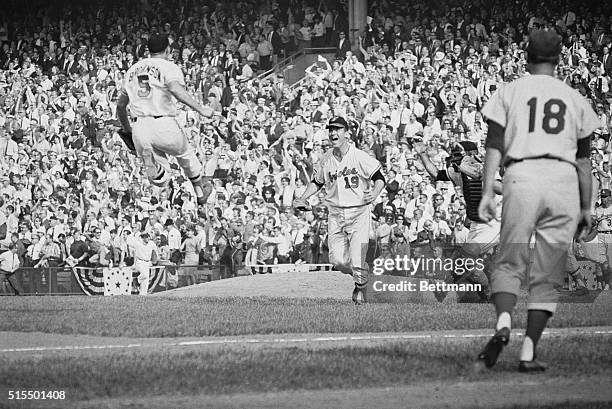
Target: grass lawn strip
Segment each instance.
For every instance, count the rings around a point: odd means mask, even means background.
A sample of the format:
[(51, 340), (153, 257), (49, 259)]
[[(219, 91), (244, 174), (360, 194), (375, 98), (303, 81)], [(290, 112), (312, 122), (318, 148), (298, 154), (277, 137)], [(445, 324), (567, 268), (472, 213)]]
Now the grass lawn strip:
[(431, 382), (446, 383), (488, 381), (505, 383), (510, 379), (532, 379), (540, 381), (552, 377), (578, 379), (583, 376), (593, 376), (603, 380), (612, 380), (612, 355), (605, 346), (609, 344), (609, 337), (597, 336), (582, 337), (578, 335), (559, 338), (544, 338), (541, 342), (540, 358), (552, 365), (546, 374), (531, 378), (519, 375), (516, 371), (520, 342), (511, 342), (493, 371), (475, 372), (473, 366), (474, 359), (482, 345), (482, 340), (470, 339), (449, 339), (417, 340), (369, 346), (346, 346), (327, 349), (290, 347), (284, 348), (250, 348), (229, 346), (212, 350), (205, 350), (195, 347), (178, 350), (155, 348), (144, 350), (112, 351), (107, 354), (82, 355), (60, 354), (27, 356), (17, 360), (0, 356), (0, 384), (8, 388), (26, 388), (66, 389), (72, 400), (179, 395), (218, 395), (283, 391), (383, 387), (395, 387)]
[[(5, 358), (18, 360), (33, 354), (43, 354), (64, 353), (73, 355), (78, 354), (104, 354), (112, 350), (124, 350), (157, 348), (176, 349), (196, 346), (202, 349), (212, 350), (227, 347), (241, 347), (253, 349), (293, 347), (315, 349), (325, 349), (352, 346), (369, 346), (382, 345), (389, 342), (436, 339), (475, 339), (488, 340), (492, 333), (491, 329), (429, 331), (396, 333), (320, 334), (283, 334), (249, 335), (225, 337), (138, 338), (112, 337), (102, 337), (83, 335), (52, 334), (36, 332), (0, 332), (0, 352)], [(594, 336), (605, 336), (612, 337), (612, 326), (606, 327), (551, 328), (543, 332), (543, 337)], [(524, 335), (524, 329), (514, 328), (512, 334), (512, 339), (519, 342)]]
[[(348, 302), (333, 300), (248, 298), (172, 298), (150, 297), (3, 297), (1, 309), (4, 318), (0, 322), (0, 330), (105, 336), (138, 337), (229, 336), (259, 334), (397, 332), (487, 328), (492, 328), (494, 324), (493, 306), (486, 304), (373, 304), (357, 307)], [(604, 293), (593, 304), (560, 304), (557, 312), (549, 327), (605, 326), (612, 325), (612, 294)], [(526, 314), (524, 300), (518, 305), (513, 327), (524, 327)]]

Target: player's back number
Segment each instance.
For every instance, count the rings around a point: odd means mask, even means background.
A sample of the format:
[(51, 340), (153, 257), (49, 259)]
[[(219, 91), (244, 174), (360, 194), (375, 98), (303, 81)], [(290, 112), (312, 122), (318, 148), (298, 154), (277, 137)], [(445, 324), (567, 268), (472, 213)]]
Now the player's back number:
[[(541, 125), (541, 129), (550, 134), (558, 134), (564, 130), (565, 122), (565, 116), (567, 108), (566, 104), (561, 99), (549, 99), (543, 106), (543, 116)], [(534, 97), (529, 100), (527, 104), (530, 110), (529, 121), (529, 132), (531, 133), (535, 131), (536, 123), (536, 114), (538, 109), (539, 109), (537, 97)]]
[(137, 92), (138, 96), (142, 98), (146, 98), (150, 96), (151, 91), (151, 87), (149, 81), (149, 77), (147, 74), (137, 75), (138, 85), (138, 90)]

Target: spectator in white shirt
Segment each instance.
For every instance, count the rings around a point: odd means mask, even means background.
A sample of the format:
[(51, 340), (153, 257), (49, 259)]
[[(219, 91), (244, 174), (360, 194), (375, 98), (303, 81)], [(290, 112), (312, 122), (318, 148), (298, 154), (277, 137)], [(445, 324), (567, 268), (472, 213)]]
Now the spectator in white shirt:
[(15, 275), (16, 270), (18, 269), (20, 264), (18, 255), (17, 254), (18, 249), (15, 243), (11, 243), (9, 246), (9, 250), (1, 254), (0, 255), (0, 284), (7, 280), (13, 289), (16, 295), (20, 295), (23, 291), (23, 290), (19, 281)]
[(468, 238), (469, 230), (464, 224), (463, 220), (459, 219), (455, 222), (455, 227), (453, 230), (452, 245), (461, 245), (466, 243)]

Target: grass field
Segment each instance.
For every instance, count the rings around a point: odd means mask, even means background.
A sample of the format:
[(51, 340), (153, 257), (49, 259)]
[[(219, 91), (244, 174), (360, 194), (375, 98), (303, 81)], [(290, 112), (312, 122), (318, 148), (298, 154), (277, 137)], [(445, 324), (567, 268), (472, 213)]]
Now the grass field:
[[(474, 372), (473, 365), (477, 344), (472, 340), (434, 340), (427, 343), (410, 341), (386, 343), (382, 345), (327, 347), (309, 345), (280, 348), (267, 348), (263, 346), (238, 347), (228, 346), (205, 350), (196, 347), (179, 350), (153, 349), (142, 351), (117, 351), (110, 357), (106, 354), (75, 354), (57, 353), (16, 360), (7, 356), (0, 359), (0, 384), (16, 388), (26, 384), (30, 388), (60, 389), (67, 388), (73, 399), (90, 399), (106, 397), (154, 396), (158, 395), (223, 394), (301, 389), (333, 389), (409, 385), (436, 381), (442, 383), (493, 380), (502, 382), (515, 376), (519, 343), (515, 342), (495, 369), (487, 372)], [(596, 376), (612, 376), (612, 358), (607, 350), (600, 347), (607, 339), (595, 336), (586, 347), (581, 336), (546, 340), (543, 344), (542, 359), (556, 363), (549, 376), (567, 377)]]
[[(494, 311), (491, 304), (371, 304), (356, 308), (350, 301), (267, 298), (217, 298), (105, 297), (76, 297), (4, 297), (0, 308), (3, 312), (0, 330), (29, 332), (36, 331), (53, 333), (137, 337), (220, 336), (259, 334), (377, 332), (414, 331), (489, 328), (494, 326)], [(607, 292), (591, 304), (560, 304), (556, 315), (550, 323), (551, 327), (580, 327), (612, 325), (612, 296)], [(526, 314), (524, 301), (518, 305), (514, 327), (524, 327)]]
[[(612, 398), (600, 398), (608, 392), (602, 385), (612, 384), (612, 356), (609, 335), (570, 335), (562, 337), (543, 337), (540, 358), (553, 364), (547, 374), (525, 379), (517, 375), (516, 368), (520, 340), (514, 337), (495, 369), (475, 372), (473, 362), (487, 338), (376, 341), (356, 343), (321, 343), (305, 342), (297, 345), (236, 344), (171, 348), (162, 346), (137, 349), (0, 353), (0, 387), (18, 389), (64, 389), (70, 398), (65, 402), (37, 402), (28, 407), (94, 408), (309, 407), (373, 407), (576, 408), (609, 408)], [(493, 306), (484, 304), (372, 304), (356, 307), (350, 301), (266, 298), (62, 297), (5, 297), (0, 299), (0, 331), (37, 332), (108, 337), (224, 337), (260, 334), (327, 334), (429, 331), (493, 328)], [(549, 327), (612, 327), (612, 295), (602, 294), (593, 304), (561, 304)], [(524, 328), (525, 303), (518, 304), (514, 328)], [(378, 396), (383, 402), (350, 400), (361, 391), (372, 400)], [(508, 398), (497, 401), (494, 390), (508, 388)], [(549, 389), (539, 401), (540, 389), (531, 391), (541, 381)], [(576, 394), (565, 400), (573, 384), (577, 389)], [(0, 407), (19, 407), (10, 405), (0, 397)]]

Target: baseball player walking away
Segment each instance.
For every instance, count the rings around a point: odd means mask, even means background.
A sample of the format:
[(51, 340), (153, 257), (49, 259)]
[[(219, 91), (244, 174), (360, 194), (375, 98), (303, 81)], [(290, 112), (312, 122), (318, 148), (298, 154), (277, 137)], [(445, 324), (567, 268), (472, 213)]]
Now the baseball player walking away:
[(576, 91), (555, 77), (555, 70), (561, 49), (561, 38), (553, 31), (538, 30), (531, 33), (527, 50), (529, 75), (502, 86), (484, 107), (482, 112), (489, 122), (484, 171), (484, 189), (479, 208), (480, 218), (491, 221), (495, 215), (496, 206), (493, 189), (494, 176), (501, 163), (505, 166), (503, 189), (504, 201), (498, 258), (491, 276), (492, 293), (497, 316), (496, 332), (478, 357), (478, 362), (489, 368), (493, 366), (504, 346), (509, 342), (511, 327), (511, 313), (517, 301), (521, 279), (528, 267), (530, 238), (535, 237), (535, 246), (528, 284), (529, 289), (527, 325), (518, 368), (519, 372), (538, 372), (546, 370), (546, 365), (537, 360), (536, 347), (547, 322), (555, 311), (558, 297), (558, 288), (562, 287), (565, 269), (566, 254), (574, 236), (584, 237), (591, 227), (591, 163), (589, 158), (592, 133), (598, 126), (597, 117), (587, 101)]
[[(308, 208), (307, 199), (325, 186), (326, 204), (329, 210), (328, 223), (328, 242), (330, 263), (343, 273), (352, 274), (355, 284), (352, 299), (358, 305), (366, 302), (366, 288), (368, 281), (368, 268), (366, 257), (370, 237), (371, 219), (370, 205), (379, 195), (385, 185), (385, 179), (381, 172), (381, 165), (379, 161), (358, 149), (350, 141), (347, 121), (341, 117), (335, 117), (328, 123), (329, 139), (333, 148), (324, 153), (314, 171), (313, 178), (300, 198), (294, 200), (293, 207), (301, 211)], [(371, 181), (375, 183), (371, 189)]]
[[(146, 173), (151, 183), (157, 186), (164, 186), (169, 178), (169, 165), (166, 154), (175, 157), (194, 187), (198, 204), (203, 205), (212, 191), (212, 184), (202, 176), (203, 168), (185, 134), (176, 119), (177, 107), (175, 99), (185, 104), (204, 116), (211, 116), (209, 112), (186, 92), (183, 73), (177, 65), (168, 60), (170, 53), (168, 38), (163, 35), (151, 35), (148, 41), (148, 46), (151, 56), (136, 63), (126, 72), (123, 88), (118, 99), (117, 114), (123, 129), (120, 134), (126, 143), (143, 161)], [(129, 103), (131, 115), (136, 117), (136, 121), (131, 125), (127, 111)]]
[[(479, 155), (477, 145), (470, 141), (460, 141), (452, 150), (445, 169), (439, 170), (426, 153), (426, 146), (421, 142), (415, 143), (414, 147), (426, 170), (436, 181), (451, 181), (453, 185), (461, 187), (466, 206), (467, 218), (471, 221), (467, 242), (462, 245), (452, 257), (464, 257), (470, 259), (475, 259), (479, 257), (491, 257), (499, 242), (501, 210), (501, 201), (502, 187), (501, 178), (494, 182), (493, 189), (496, 194), (497, 214), (495, 218), (487, 222), (481, 219), (478, 214), (478, 208), (482, 195), (483, 188), (482, 173), (482, 159)], [(467, 281), (481, 285), (481, 290), (478, 294), (481, 302), (488, 302), (488, 279), (484, 271), (474, 269), (473, 271), (460, 275), (456, 272), (451, 273), (453, 282)], [(444, 299), (446, 294), (442, 292), (439, 296), (440, 301)]]

